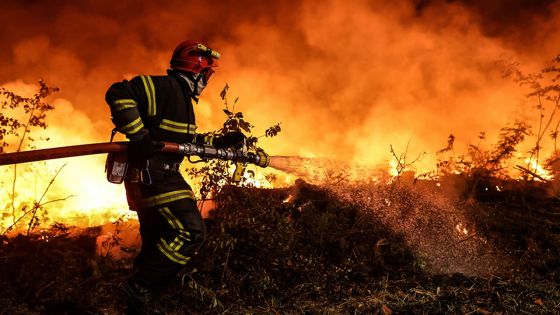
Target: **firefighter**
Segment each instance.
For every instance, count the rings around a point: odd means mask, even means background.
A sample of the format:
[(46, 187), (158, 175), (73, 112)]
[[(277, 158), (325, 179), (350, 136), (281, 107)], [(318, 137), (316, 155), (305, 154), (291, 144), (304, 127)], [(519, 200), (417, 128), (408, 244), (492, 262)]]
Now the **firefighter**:
[(106, 101), (110, 107), (114, 128), (129, 138), (128, 157), (129, 167), (125, 181), (125, 186), (130, 209), (136, 211), (139, 219), (142, 247), (134, 263), (134, 272), (123, 286), (129, 314), (157, 314), (157, 294), (170, 283), (204, 242), (206, 235), (206, 229), (191, 188), (178, 171), (183, 155), (159, 152), (163, 141), (212, 145), (218, 148), (226, 148), (236, 146), (243, 142), (244, 136), (239, 132), (232, 132), (219, 137), (197, 133), (193, 103), (198, 103), (198, 97), (204, 89), (218, 64), (220, 54), (197, 41), (185, 41), (178, 45), (172, 55), (167, 75), (161, 76), (142, 75), (113, 84), (106, 93)]

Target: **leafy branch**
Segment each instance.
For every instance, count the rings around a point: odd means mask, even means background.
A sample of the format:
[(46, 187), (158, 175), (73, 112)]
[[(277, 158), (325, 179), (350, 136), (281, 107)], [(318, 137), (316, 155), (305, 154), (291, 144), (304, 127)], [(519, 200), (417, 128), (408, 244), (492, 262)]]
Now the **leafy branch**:
[[(241, 111), (235, 111), (235, 107), (240, 97), (236, 97), (232, 104), (228, 100), (228, 92), (230, 87), (226, 84), (220, 93), (220, 96), (223, 102), (224, 107), (223, 111), (226, 116), (223, 126), (219, 129), (210, 133), (216, 137), (232, 132), (248, 133), (245, 143), (246, 149), (249, 151), (261, 150), (258, 144), (259, 139), (263, 137), (274, 137), (282, 130), (279, 123), (267, 129), (263, 136), (255, 136), (251, 135), (254, 125), (249, 122)], [(200, 179), (200, 194), (203, 200), (210, 199), (216, 196), (224, 185), (233, 185), (246, 187), (252, 185), (251, 183), (244, 181), (237, 183), (231, 179), (230, 166), (232, 162), (217, 160), (213, 160), (199, 168), (192, 168), (188, 170), (188, 175)]]
[[(560, 125), (560, 118), (558, 114), (560, 106), (560, 55), (557, 55), (552, 61), (552, 65), (543, 69), (539, 72), (526, 74), (520, 70), (518, 63), (510, 63), (505, 65), (504, 76), (513, 78), (513, 81), (517, 83), (521, 86), (529, 86), (530, 92), (526, 95), (530, 100), (534, 101), (534, 105), (539, 115), (539, 121), (537, 131), (535, 135), (536, 139), (534, 145), (529, 152), (529, 156), (526, 169), (532, 173), (536, 172), (540, 161), (540, 154), (543, 147), (543, 143), (545, 135), (549, 135), (553, 142), (554, 152), (557, 152), (557, 143)], [(550, 159), (549, 162), (547, 166), (550, 167)], [(535, 162), (534, 166), (530, 163)]]
[[(0, 153), (3, 153), (6, 148), (11, 145), (16, 147), (16, 152), (20, 152), (28, 142), (30, 148), (36, 148), (33, 144), (36, 139), (30, 136), (33, 129), (38, 128), (47, 129), (46, 117), (48, 112), (53, 110), (54, 106), (45, 101), (47, 97), (58, 91), (58, 88), (49, 86), (41, 80), (39, 80), (39, 89), (32, 97), (24, 97), (6, 89), (0, 86), (0, 94), (2, 97), (0, 104)], [(48, 185), (39, 201), (34, 201), (32, 206), (28, 211), (25, 206), (21, 210), (23, 214), (18, 217), (17, 210), (15, 206), (16, 190), (18, 175), (17, 163), (13, 167), (13, 176), (11, 188), (11, 197), (10, 204), (12, 223), (3, 233), (11, 229), (27, 215), (32, 214), (31, 218), (28, 224), (27, 233), (37, 226), (37, 211), (44, 210), (42, 200), (45, 195), (48, 191), (61, 169), (56, 174)], [(19, 112), (27, 118), (24, 122), (17, 118)], [(17, 139), (14, 144), (8, 141), (8, 136), (12, 136)], [(41, 140), (49, 141), (49, 138), (41, 138)]]

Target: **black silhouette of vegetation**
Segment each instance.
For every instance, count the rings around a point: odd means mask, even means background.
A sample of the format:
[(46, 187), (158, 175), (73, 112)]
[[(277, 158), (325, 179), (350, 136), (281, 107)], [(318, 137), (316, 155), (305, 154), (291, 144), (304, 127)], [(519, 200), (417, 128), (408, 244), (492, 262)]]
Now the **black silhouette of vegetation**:
[[(218, 194), (222, 187), (226, 185), (237, 185), (243, 187), (250, 187), (254, 184), (243, 179), (237, 183), (232, 179), (231, 167), (232, 163), (228, 161), (216, 160), (210, 160), (201, 167), (188, 168), (188, 173), (191, 177), (198, 178), (200, 187), (198, 192), (203, 200), (214, 199)], [(213, 136), (218, 137), (230, 132), (242, 132), (251, 134), (245, 140), (245, 150), (254, 152), (263, 149), (258, 146), (259, 137), (275, 137), (281, 130), (280, 123), (268, 128), (263, 136), (253, 136), (251, 133), (254, 126), (246, 120), (242, 112), (236, 112), (235, 109), (238, 99), (237, 97), (231, 106), (228, 102), (228, 92), (230, 87), (226, 84), (220, 94), (222, 100), (224, 105), (224, 113), (227, 115), (225, 121), (220, 129), (211, 133)], [(252, 171), (247, 173), (251, 175)]]
[[(47, 129), (46, 118), (48, 113), (54, 109), (45, 99), (59, 90), (55, 87), (50, 87), (39, 79), (39, 89), (32, 97), (24, 97), (0, 86), (0, 95), (2, 96), (0, 116), (0, 154), (4, 152), (5, 148), (13, 147), (15, 152), (20, 152), (23, 148), (35, 149), (34, 141), (39, 140), (48, 141), (50, 138), (32, 138), (32, 131), (37, 128)], [(58, 170), (44, 190), (40, 198), (35, 200), (30, 200), (17, 207), (15, 205), (18, 176), (18, 167), (16, 163), (13, 167), (10, 203), (6, 205), (0, 217), (5, 224), (0, 224), (0, 233), (3, 234), (14, 229), (19, 231), (25, 228), (28, 234), (41, 224), (41, 220), (48, 216), (44, 206), (49, 203), (63, 200), (69, 197), (56, 200), (45, 201), (43, 200), (57, 176), (63, 167)], [(7, 220), (8, 216), (12, 220)]]

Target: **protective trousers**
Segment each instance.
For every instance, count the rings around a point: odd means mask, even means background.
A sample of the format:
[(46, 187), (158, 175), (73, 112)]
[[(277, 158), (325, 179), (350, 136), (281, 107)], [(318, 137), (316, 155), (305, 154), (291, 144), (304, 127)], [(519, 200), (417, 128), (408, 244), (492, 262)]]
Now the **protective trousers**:
[[(127, 185), (127, 194), (130, 200), (134, 190), (139, 188), (141, 197), (140, 204), (136, 209), (140, 225), (140, 233), (142, 240), (141, 250), (136, 259), (134, 266), (136, 270), (129, 281), (139, 283), (151, 290), (158, 290), (165, 287), (181, 270), (203, 243), (206, 236), (206, 229), (201, 215), (197, 208), (195, 199), (192, 191), (179, 172), (153, 169), (149, 173), (153, 184), (149, 185), (138, 183)], [(138, 199), (138, 194), (134, 198)]]

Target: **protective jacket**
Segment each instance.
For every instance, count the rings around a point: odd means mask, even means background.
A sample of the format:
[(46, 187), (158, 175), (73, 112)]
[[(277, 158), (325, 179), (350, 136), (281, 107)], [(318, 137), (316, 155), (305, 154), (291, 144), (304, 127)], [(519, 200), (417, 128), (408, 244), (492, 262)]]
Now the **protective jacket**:
[(112, 85), (107, 92), (106, 100), (110, 107), (113, 121), (118, 130), (132, 140), (136, 139), (149, 132), (154, 140), (176, 142), (180, 143), (187, 142), (212, 144), (212, 137), (205, 134), (201, 135), (196, 133), (195, 115), (191, 98), (181, 77), (170, 69), (169, 74), (165, 76), (138, 76), (129, 81), (125, 80)]
[[(196, 206), (195, 198), (190, 186), (186, 182), (178, 171), (183, 156), (171, 153), (159, 153), (148, 160), (142, 160), (129, 157), (131, 165), (125, 184), (130, 207), (138, 213), (142, 243), (142, 248), (135, 262), (136, 272), (132, 277), (133, 281), (147, 287), (163, 287), (178, 273), (204, 241), (206, 232), (203, 220)], [(144, 75), (113, 84), (106, 93), (106, 101), (110, 107), (115, 128), (132, 140), (136, 140), (149, 133), (154, 140), (180, 143), (191, 142), (212, 145), (213, 137), (206, 134), (197, 134), (192, 100), (186, 85), (178, 74), (170, 70), (167, 76), (152, 76)], [(145, 175), (142, 181), (139, 180), (139, 174)]]

